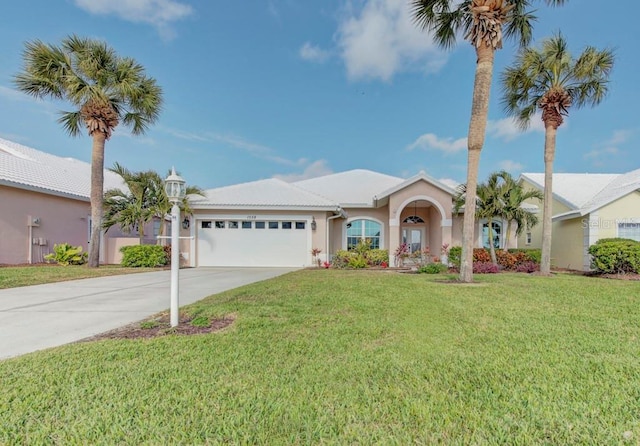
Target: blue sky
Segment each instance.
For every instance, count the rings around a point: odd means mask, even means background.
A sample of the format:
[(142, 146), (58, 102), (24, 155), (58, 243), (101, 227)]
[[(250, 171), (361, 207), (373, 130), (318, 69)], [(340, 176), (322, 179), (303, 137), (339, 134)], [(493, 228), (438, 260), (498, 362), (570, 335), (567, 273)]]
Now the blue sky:
[[(362, 168), (406, 178), (422, 170), (437, 178), (463, 182), (466, 177), (466, 142), (475, 64), (474, 49), (462, 39), (451, 51), (442, 51), (410, 21), (408, 0), (58, 0), (54, 9), (51, 0), (3, 2), (0, 25), (0, 136), (53, 154), (90, 161), (90, 137), (70, 138), (56, 121), (58, 110), (68, 110), (66, 104), (35, 100), (15, 91), (11, 79), (20, 69), (24, 41), (38, 39), (55, 44), (71, 33), (105, 40), (121, 55), (136, 58), (164, 89), (164, 109), (158, 122), (142, 137), (131, 137), (125, 128), (119, 128), (106, 146), (105, 167), (117, 162), (133, 170), (154, 169), (164, 174), (173, 164), (189, 183), (208, 188), (273, 177), (289, 181), (358, 168)], [(624, 172), (640, 167), (638, 105), (640, 101), (638, 48), (640, 40), (635, 19), (640, 11), (638, 2), (622, 2), (625, 8), (608, 8), (594, 0), (570, 0), (563, 8), (547, 8), (543, 1), (536, 3), (538, 19), (534, 35), (536, 42), (561, 29), (576, 55), (587, 45), (614, 48), (617, 55), (608, 98), (596, 108), (573, 110), (558, 134), (555, 172)], [(501, 110), (498, 75), (516, 54), (513, 44), (506, 41), (504, 49), (497, 51), (487, 136), (481, 159), (480, 178), (502, 167), (513, 173), (543, 171), (543, 132), (537, 118), (528, 132), (520, 133)]]

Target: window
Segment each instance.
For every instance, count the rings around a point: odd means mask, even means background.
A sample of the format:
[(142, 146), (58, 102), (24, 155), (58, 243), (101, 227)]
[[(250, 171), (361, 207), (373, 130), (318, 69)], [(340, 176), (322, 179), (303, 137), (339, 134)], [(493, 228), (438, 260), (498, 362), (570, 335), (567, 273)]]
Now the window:
[(256, 221), (255, 224), (255, 229), (265, 229), (265, 222), (263, 221)]
[(406, 217), (403, 221), (403, 223), (412, 224), (422, 224), (425, 222), (424, 221), (421, 217), (416, 215)]
[(282, 222), (282, 229), (292, 229), (292, 222)]
[(532, 242), (532, 234), (531, 232), (527, 232), (526, 235), (526, 239), (525, 243), (528, 245), (530, 245)]
[(153, 233), (154, 237), (156, 237), (160, 235), (160, 231), (161, 221), (159, 220), (154, 220), (153, 223)]
[(205, 229), (209, 229), (212, 228), (212, 221), (202, 221), (201, 224), (201, 228)]
[(242, 229), (251, 229), (252, 227), (252, 222), (250, 221), (243, 221), (242, 224)]
[(225, 227), (225, 221), (215, 221), (215, 228), (220, 229), (226, 228)]
[(238, 222), (239, 221), (229, 221), (228, 223), (228, 227), (231, 229), (237, 229), (239, 227)]
[(371, 243), (371, 249), (380, 249), (381, 224), (371, 220), (362, 219), (360, 220), (355, 220), (347, 224), (347, 250), (354, 249), (360, 241), (369, 240)]
[(625, 223), (618, 223), (618, 237), (623, 238), (634, 239), (632, 240), (640, 241), (640, 223), (629, 223), (623, 222)]
[(278, 222), (276, 221), (270, 221), (268, 224), (268, 228), (271, 229), (278, 229)]
[[(497, 221), (492, 221), (492, 232), (493, 244), (494, 248), (500, 248), (502, 239), (502, 223)], [(488, 223), (484, 223), (482, 227), (482, 242), (484, 248), (490, 248), (489, 239), (489, 227)]]
[(295, 229), (305, 229), (306, 225), (307, 224), (303, 221), (304, 222), (296, 222), (295, 225)]

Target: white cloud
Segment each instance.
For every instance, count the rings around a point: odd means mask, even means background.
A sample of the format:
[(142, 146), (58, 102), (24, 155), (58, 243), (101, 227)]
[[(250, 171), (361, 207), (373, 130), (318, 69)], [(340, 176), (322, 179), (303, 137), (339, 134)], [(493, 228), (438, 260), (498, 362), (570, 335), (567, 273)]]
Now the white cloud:
[(346, 66), (348, 78), (353, 80), (364, 79), (380, 79), (388, 82), (396, 73), (411, 70), (420, 70), (426, 72), (437, 72), (444, 64), (446, 60), (445, 54), (439, 50), (429, 35), (423, 31), (413, 22), (408, 2), (404, 0), (367, 0), (361, 9), (346, 8), (336, 34), (337, 43)]
[(595, 144), (595, 148), (583, 155), (584, 159), (591, 159), (595, 165), (599, 166), (603, 164), (604, 159), (622, 153), (618, 146), (627, 142), (631, 139), (633, 132), (630, 130), (615, 130), (610, 138), (600, 143)]
[(536, 114), (531, 118), (529, 127), (524, 131), (519, 128), (514, 118), (505, 118), (495, 121), (489, 120), (487, 123), (487, 134), (508, 142), (524, 134), (532, 132), (538, 132), (545, 133), (544, 123), (542, 122), (540, 114)]
[(0, 97), (10, 100), (15, 101), (29, 101), (34, 99), (33, 97), (22, 93), (17, 90), (7, 87), (0, 85)]
[(510, 160), (503, 160), (498, 164), (500, 168), (509, 172), (523, 171), (522, 170), (524, 166), (524, 165), (518, 162)]
[(300, 57), (304, 60), (312, 62), (321, 63), (325, 62), (330, 56), (330, 52), (312, 44), (309, 42), (305, 42), (299, 51)]
[(92, 14), (99, 15), (114, 15), (119, 17), (124, 20), (136, 23), (146, 23), (155, 26), (162, 37), (167, 40), (171, 39), (175, 37), (175, 32), (170, 25), (171, 23), (185, 18), (193, 13), (193, 9), (190, 5), (174, 0), (74, 0), (75, 4), (80, 8)]
[(455, 153), (467, 148), (467, 137), (457, 139), (449, 138), (441, 138), (431, 132), (420, 136), (411, 144), (407, 148), (407, 150), (421, 149), (426, 150), (433, 149), (442, 151), (446, 153)]
[(631, 137), (633, 132), (629, 130), (615, 130), (611, 138), (603, 144), (606, 145), (615, 146), (627, 142)]
[(600, 149), (595, 149), (588, 152), (584, 154), (584, 158), (588, 159), (591, 158), (599, 158), (602, 156), (611, 155), (615, 155), (620, 153), (619, 149), (615, 147), (611, 146), (607, 146)]
[(438, 179), (438, 181), (448, 186), (453, 189), (457, 189), (460, 184), (459, 182), (453, 179), (449, 178), (440, 178), (442, 179)]
[[(304, 169), (302, 173), (282, 174), (274, 175), (274, 178), (277, 178), (287, 182), (294, 182), (326, 175), (333, 173), (333, 171), (327, 164), (326, 160), (321, 159), (313, 162), (307, 165)], [(306, 161), (305, 159), (300, 161)]]

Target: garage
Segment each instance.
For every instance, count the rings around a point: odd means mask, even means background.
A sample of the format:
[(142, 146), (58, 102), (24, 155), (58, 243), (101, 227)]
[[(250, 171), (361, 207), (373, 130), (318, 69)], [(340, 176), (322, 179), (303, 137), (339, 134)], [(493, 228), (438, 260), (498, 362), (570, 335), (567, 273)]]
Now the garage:
[(300, 267), (309, 265), (311, 260), (310, 248), (311, 238), (310, 225), (307, 219), (275, 217), (276, 218), (246, 216), (240, 217), (231, 217), (198, 218), (196, 234), (197, 266), (266, 267)]

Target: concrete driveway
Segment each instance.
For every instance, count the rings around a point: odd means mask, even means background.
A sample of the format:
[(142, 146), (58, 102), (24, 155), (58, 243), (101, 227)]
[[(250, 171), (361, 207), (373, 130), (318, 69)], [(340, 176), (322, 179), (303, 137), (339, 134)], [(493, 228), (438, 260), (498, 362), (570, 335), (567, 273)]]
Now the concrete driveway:
[[(138, 321), (169, 308), (170, 300), (170, 271), (163, 271), (88, 279), (0, 290), (0, 359), (7, 358), (76, 341)], [(269, 279), (297, 269), (295, 268), (194, 268), (180, 270), (180, 306), (192, 303), (210, 295), (251, 283)]]

